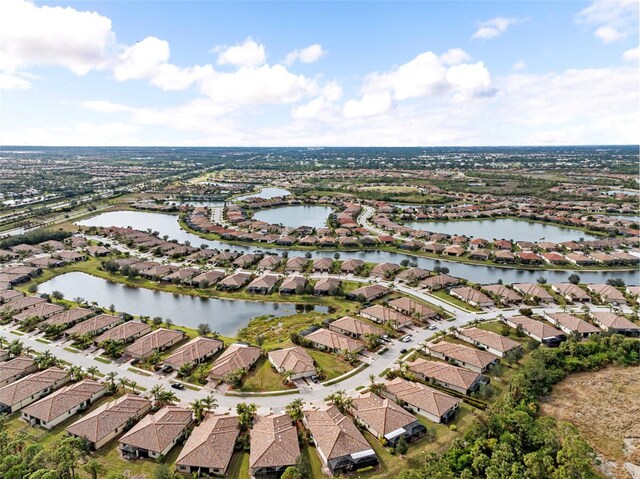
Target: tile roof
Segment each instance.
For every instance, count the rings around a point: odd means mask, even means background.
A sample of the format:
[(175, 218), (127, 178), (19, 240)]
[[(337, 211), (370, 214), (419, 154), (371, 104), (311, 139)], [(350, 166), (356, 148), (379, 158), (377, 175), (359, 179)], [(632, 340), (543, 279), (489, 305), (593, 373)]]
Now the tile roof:
[(515, 316), (507, 319), (507, 320), (516, 326), (521, 326), (523, 330), (528, 332), (541, 339), (559, 336), (564, 336), (563, 332), (548, 324), (523, 316)]
[(443, 362), (438, 362), (419, 358), (412, 362), (407, 362), (406, 364), (410, 371), (414, 372), (421, 375), (426, 378), (429, 378), (461, 388), (466, 389), (470, 388), (478, 379), (481, 375), (475, 372)]
[(241, 369), (247, 369), (260, 358), (261, 350), (257, 347), (236, 343), (229, 346), (215, 361), (209, 374), (221, 377), (228, 373)]
[(26, 370), (34, 365), (35, 363), (34, 359), (26, 356), (20, 356), (5, 362), (0, 363), (0, 382), (3, 382), (18, 375), (23, 373)]
[(486, 331), (479, 328), (473, 327), (469, 328), (458, 329), (458, 334), (476, 341), (481, 344), (504, 353), (521, 346), (519, 342), (490, 331)]
[(600, 329), (589, 323), (577, 317), (567, 313), (558, 312), (556, 313), (546, 313), (549, 318), (560, 326), (562, 326), (572, 331), (580, 333), (598, 333), (602, 332)]
[(389, 434), (416, 421), (415, 417), (396, 403), (388, 398), (383, 398), (375, 394), (369, 392), (353, 399), (351, 410), (354, 416), (376, 432), (383, 435)]
[(105, 314), (100, 314), (91, 318), (90, 318), (75, 325), (68, 330), (67, 329), (67, 334), (74, 334), (80, 336), (87, 334), (94, 333), (102, 329), (110, 327), (122, 321), (119, 317)]
[(0, 403), (11, 406), (40, 392), (47, 388), (51, 387), (58, 382), (63, 380), (69, 374), (64, 370), (56, 367), (52, 367), (45, 370), (27, 376), (15, 382), (0, 388)]
[(412, 406), (417, 407), (422, 410), (437, 417), (442, 417), (445, 413), (458, 404), (460, 400), (437, 390), (429, 387), (420, 383), (411, 382), (401, 378), (395, 378), (386, 385), (386, 391), (390, 394)]
[(222, 347), (223, 345), (222, 341), (216, 339), (200, 337), (197, 337), (175, 351), (164, 360), (164, 364), (169, 364), (179, 369), (182, 365), (191, 363), (201, 359)]
[(367, 334), (374, 334), (380, 336), (384, 334), (384, 329), (364, 321), (347, 316), (345, 316), (329, 324), (329, 327), (335, 327), (349, 332), (358, 336), (363, 336)]
[(358, 351), (364, 347), (364, 342), (351, 338), (342, 334), (326, 329), (321, 328), (307, 335), (305, 338), (309, 341), (319, 344), (334, 350), (346, 350), (350, 352)]
[(315, 372), (314, 360), (305, 349), (299, 346), (294, 346), (294, 347), (272, 351), (268, 353), (270, 361), (279, 369), (283, 369), (295, 374)]
[(208, 414), (203, 422), (193, 430), (176, 461), (176, 465), (218, 469), (227, 469), (234, 452), (235, 443), (239, 433), (237, 416), (217, 415)]
[(125, 354), (133, 356), (143, 356), (159, 350), (174, 342), (176, 342), (185, 337), (185, 333), (179, 330), (172, 330), (164, 328), (160, 328), (140, 338), (125, 349)]
[(152, 328), (147, 324), (137, 320), (131, 320), (114, 327), (108, 330), (96, 338), (95, 339), (96, 344), (107, 340), (120, 341), (125, 341), (134, 336), (150, 333)]
[(193, 414), (191, 410), (185, 408), (173, 406), (165, 406), (153, 414), (147, 415), (141, 420), (128, 432), (121, 438), (119, 442), (136, 448), (144, 449), (158, 453), (164, 451), (176, 438), (180, 436), (191, 423), (193, 419)]
[(254, 424), (250, 434), (250, 454), (249, 465), (252, 469), (294, 465), (300, 454), (297, 431), (289, 416), (285, 414), (258, 417)]
[(485, 368), (498, 358), (498, 357), (488, 352), (479, 350), (474, 348), (452, 343), (445, 341), (441, 341), (438, 343), (428, 344), (429, 349), (440, 353), (459, 361), (481, 368)]
[(326, 406), (317, 410), (307, 411), (304, 414), (308, 428), (312, 435), (317, 446), (322, 452), (324, 457), (329, 460), (373, 449), (354, 424), (352, 420), (343, 414), (334, 406)]
[(80, 405), (84, 402), (91, 399), (95, 395), (106, 391), (106, 386), (92, 379), (85, 379), (77, 383), (67, 386), (52, 394), (26, 407), (22, 412), (45, 422), (48, 422), (57, 418)]

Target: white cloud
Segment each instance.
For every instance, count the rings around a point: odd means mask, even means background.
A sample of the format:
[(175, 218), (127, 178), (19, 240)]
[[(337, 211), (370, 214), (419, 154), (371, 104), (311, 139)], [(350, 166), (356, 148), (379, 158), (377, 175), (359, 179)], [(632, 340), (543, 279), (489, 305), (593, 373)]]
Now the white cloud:
[(480, 26), (476, 32), (472, 35), (471, 39), (489, 39), (497, 37), (506, 32), (509, 26), (522, 23), (523, 19), (516, 18), (496, 17), (494, 18), (480, 23)]
[(623, 59), (627, 61), (637, 61), (640, 57), (640, 46), (637, 46), (639, 47), (629, 49), (625, 51), (623, 55)]
[(335, 104), (341, 97), (343, 92), (342, 87), (336, 82), (330, 82), (324, 86), (320, 95), (307, 103), (293, 108), (292, 113), (292, 117), (296, 119), (321, 119), (327, 121), (334, 120), (336, 111)]
[(17, 90), (26, 89), (30, 87), (31, 83), (27, 80), (17, 75), (0, 73), (0, 90)]
[(259, 44), (249, 37), (241, 44), (225, 47), (216, 47), (213, 51), (220, 51), (217, 61), (218, 65), (232, 65), (242, 67), (257, 67), (266, 63), (266, 54), (264, 44)]
[(527, 65), (525, 61), (519, 60), (521, 61), (517, 61), (512, 67), (512, 70), (517, 71), (521, 71), (526, 69)]
[(104, 67), (111, 48), (115, 42), (115, 34), (111, 31), (111, 20), (94, 12), (79, 11), (72, 8), (52, 7), (45, 6), (39, 7), (25, 0), (1, 0), (0, 5), (0, 70), (6, 73), (11, 73), (23, 68), (36, 65), (55, 65), (67, 68), (78, 75), (84, 75), (90, 71)]
[(370, 93), (366, 94), (359, 100), (350, 100), (346, 102), (343, 111), (345, 118), (364, 118), (376, 116), (389, 112), (393, 107), (393, 101), (390, 94), (387, 91), (379, 93)]
[(470, 56), (466, 52), (458, 48), (454, 48), (456, 49), (451, 49), (446, 52), (439, 57), (441, 62), (448, 65), (456, 65), (470, 60)]
[(116, 80), (120, 81), (146, 79), (151, 78), (157, 74), (161, 66), (169, 60), (170, 55), (170, 51), (168, 42), (154, 37), (146, 37), (146, 38), (131, 46), (125, 48), (122, 53), (118, 56), (118, 61), (113, 70)]
[(579, 12), (576, 16), (576, 21), (581, 24), (594, 25), (598, 26), (594, 32), (595, 36), (605, 43), (613, 42), (625, 38), (632, 32), (637, 31), (639, 6), (640, 4), (637, 0), (594, 0), (589, 6)]
[(101, 124), (89, 122), (83, 122), (67, 126), (48, 126), (43, 128), (33, 127), (18, 131), (9, 131), (5, 128), (0, 134), (0, 144), (18, 145), (81, 146), (123, 146), (143, 144), (136, 135), (140, 130), (140, 126), (124, 123), (109, 123)]
[(315, 62), (328, 53), (320, 44), (314, 44), (307, 47), (300, 49), (296, 49), (286, 55), (285, 62), (289, 66), (293, 64), (297, 61), (304, 63), (313, 63)]
[(101, 100), (94, 100), (90, 101), (85, 101), (80, 104), (82, 107), (93, 111), (104, 113), (117, 113), (129, 111), (132, 111), (132, 108), (125, 105), (114, 103), (109, 101)]

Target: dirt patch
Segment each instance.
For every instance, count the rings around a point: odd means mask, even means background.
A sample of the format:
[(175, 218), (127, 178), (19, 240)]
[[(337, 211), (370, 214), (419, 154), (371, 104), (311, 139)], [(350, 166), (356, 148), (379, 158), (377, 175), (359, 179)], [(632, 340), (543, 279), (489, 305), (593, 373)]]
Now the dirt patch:
[(574, 374), (553, 388), (553, 394), (543, 402), (542, 412), (563, 421), (571, 422), (579, 429), (583, 437), (591, 444), (602, 460), (602, 472), (610, 477), (628, 479), (640, 478), (636, 473), (640, 468), (640, 440), (640, 367), (621, 368), (609, 367), (596, 372)]

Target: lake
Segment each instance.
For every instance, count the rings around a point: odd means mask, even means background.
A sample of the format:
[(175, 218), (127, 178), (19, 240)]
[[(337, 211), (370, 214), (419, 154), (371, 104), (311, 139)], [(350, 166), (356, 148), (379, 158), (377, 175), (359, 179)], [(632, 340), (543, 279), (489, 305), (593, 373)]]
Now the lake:
[(333, 211), (331, 207), (302, 205), (288, 206), (259, 210), (254, 213), (254, 219), (272, 224), (281, 224), (285, 226), (296, 228), (302, 226), (307, 226), (315, 228), (320, 228), (325, 227), (328, 217)]
[(287, 190), (282, 188), (272, 187), (265, 187), (260, 190), (260, 192), (254, 194), (242, 196), (235, 199), (237, 201), (241, 201), (245, 200), (249, 198), (254, 198), (259, 197), (265, 199), (270, 199), (275, 197), (279, 197), (286, 196), (292, 194)]
[[(65, 298), (70, 299), (81, 297), (90, 302), (96, 301), (101, 307), (109, 307), (112, 303), (118, 312), (126, 312), (133, 315), (158, 316), (171, 319), (175, 324), (195, 328), (202, 323), (208, 323), (214, 331), (226, 336), (235, 336), (238, 330), (246, 326), (252, 318), (264, 315), (285, 316), (296, 314), (296, 304), (284, 303), (206, 298), (131, 287), (79, 272), (72, 272), (63, 274), (43, 283), (38, 286), (38, 293), (62, 292)], [(315, 311), (326, 313), (329, 308), (322, 306), (315, 306)]]
[(490, 240), (497, 239), (511, 239), (517, 241), (523, 240), (530, 241), (549, 241), (558, 243), (582, 238), (586, 240), (599, 238), (579, 230), (559, 226), (513, 219), (482, 219), (478, 220), (461, 221), (457, 220), (451, 221), (419, 221), (406, 223), (406, 226), (416, 229), (454, 235), (462, 235)]
[[(452, 275), (462, 277), (478, 283), (486, 284), (493, 283), (500, 279), (507, 283), (536, 281), (537, 277), (544, 277), (550, 282), (565, 282), (572, 271), (540, 271), (458, 263), (451, 261), (417, 257), (401, 253), (372, 250), (361, 250), (357, 251), (340, 251), (341, 259), (355, 258), (370, 262), (390, 262), (399, 263), (404, 259), (417, 263), (420, 267), (431, 270), (436, 266), (446, 266)], [(177, 220), (177, 216), (153, 212), (131, 211), (117, 211), (98, 214), (94, 217), (80, 221), (79, 225), (110, 226), (125, 227), (130, 226), (144, 230), (148, 228), (160, 232), (160, 236), (167, 235), (180, 241), (187, 241), (196, 246), (203, 244), (222, 250), (228, 249), (243, 252), (267, 251), (282, 252), (282, 249), (271, 247), (237, 246), (221, 241), (204, 239), (181, 229)], [(637, 271), (578, 272), (584, 282), (604, 282), (609, 278), (623, 278), (627, 284), (636, 285), (640, 283), (640, 276)], [(311, 252), (313, 257), (333, 257), (335, 251), (328, 250)], [(308, 251), (288, 249), (290, 256), (304, 256)]]

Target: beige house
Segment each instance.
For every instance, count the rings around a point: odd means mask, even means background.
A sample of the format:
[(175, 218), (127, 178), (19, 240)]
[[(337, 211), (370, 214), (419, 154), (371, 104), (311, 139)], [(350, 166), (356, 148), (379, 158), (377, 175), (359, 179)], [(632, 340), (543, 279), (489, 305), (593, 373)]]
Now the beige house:
[(161, 456), (166, 456), (180, 439), (184, 438), (193, 421), (193, 414), (191, 410), (185, 408), (173, 406), (165, 406), (155, 413), (146, 416), (141, 420), (119, 440), (119, 448), (124, 458), (130, 459), (143, 458), (149, 458), (156, 459)]
[(137, 358), (144, 358), (156, 352), (161, 352), (167, 349), (181, 341), (186, 337), (185, 333), (179, 330), (172, 330), (164, 328), (160, 328), (142, 337), (129, 346), (124, 351), (125, 355)]
[(591, 311), (590, 314), (595, 324), (602, 328), (603, 330), (617, 333), (633, 337), (640, 337), (640, 326), (639, 326), (623, 316), (610, 312), (597, 312)]
[(490, 307), (494, 305), (494, 301), (483, 293), (473, 288), (464, 286), (460, 287), (454, 288), (450, 290), (450, 295), (463, 301), (475, 307), (479, 308), (486, 307)]
[(65, 370), (56, 367), (52, 367), (22, 378), (12, 383), (0, 388), (0, 411), (9, 414), (25, 407), (56, 390), (56, 389), (70, 381), (70, 377)]
[(39, 426), (47, 429), (51, 429), (75, 414), (86, 409), (98, 399), (105, 395), (107, 391), (106, 386), (91, 379), (85, 379), (81, 381), (65, 387), (42, 399), (28, 406), (22, 410), (22, 419), (26, 421), (32, 426)]
[[(0, 387), (3, 387), (38, 370), (34, 360), (32, 358), (25, 356), (20, 356), (0, 364)], [(8, 357), (9, 352), (6, 352), (6, 356)]]
[(454, 416), (459, 404), (460, 400), (435, 389), (422, 384), (413, 382), (400, 378), (396, 378), (388, 383), (383, 392), (384, 396), (399, 402), (418, 414), (436, 423), (448, 423)]
[(512, 339), (508, 338), (496, 333), (478, 328), (470, 327), (471, 328), (457, 329), (454, 333), (457, 338), (467, 342), (478, 348), (484, 349), (493, 354), (502, 358), (509, 352), (522, 347), (521, 343)]
[(515, 329), (520, 328), (526, 335), (547, 346), (552, 347), (558, 346), (563, 341), (566, 339), (566, 335), (561, 331), (550, 325), (524, 316), (515, 316), (502, 319), (504, 323)]
[(19, 322), (24, 321), (30, 318), (38, 318), (39, 320), (43, 320), (48, 318), (65, 310), (63, 306), (55, 304), (44, 302), (46, 303), (40, 303), (30, 307), (13, 316), (14, 320)]
[(529, 296), (535, 300), (542, 302), (547, 303), (553, 302), (553, 297), (546, 289), (541, 286), (537, 284), (531, 283), (517, 283), (512, 285), (513, 289), (517, 292), (521, 294), (525, 297)]
[(583, 302), (590, 301), (590, 297), (587, 292), (582, 289), (578, 286), (572, 283), (560, 283), (551, 285), (552, 290), (560, 295), (568, 301), (573, 302)]
[(310, 342), (312, 346), (318, 349), (332, 352), (347, 351), (353, 353), (357, 353), (363, 350), (365, 345), (362, 341), (343, 335), (327, 329), (321, 328), (305, 336), (305, 339)]
[(127, 394), (115, 400), (108, 402), (69, 426), (65, 429), (70, 435), (85, 439), (92, 450), (98, 450), (110, 441), (115, 438), (136, 422), (152, 408), (152, 401), (134, 394)]
[(232, 458), (239, 433), (238, 421), (236, 416), (208, 414), (202, 423), (194, 429), (187, 440), (176, 461), (176, 469), (180, 474), (191, 475), (196, 474), (197, 477), (225, 476)]
[(391, 293), (391, 289), (383, 285), (375, 284), (373, 285), (369, 285), (358, 288), (351, 291), (346, 295), (347, 299), (360, 301), (369, 302), (382, 297), (390, 293)]
[(287, 372), (291, 374), (290, 379), (293, 380), (312, 376), (316, 374), (316, 370), (313, 359), (305, 349), (299, 346), (272, 351), (268, 353), (268, 359), (278, 373), (283, 374)]
[(352, 415), (362, 424), (366, 427), (369, 432), (389, 447), (394, 447), (402, 436), (408, 442), (412, 442), (425, 436), (427, 431), (425, 426), (421, 423), (411, 414), (396, 403), (387, 398), (369, 392), (352, 399), (352, 405), (349, 409)]
[(180, 369), (183, 365), (195, 365), (207, 360), (224, 348), (224, 343), (220, 340), (202, 337), (197, 337), (177, 349), (164, 360), (163, 364), (171, 366), (176, 369)]
[(239, 343), (236, 343), (229, 346), (216, 360), (213, 365), (208, 377), (214, 380), (222, 380), (226, 374), (234, 372), (241, 369), (248, 370), (252, 367), (261, 355), (261, 350), (257, 347)]
[(452, 363), (479, 373), (483, 373), (499, 362), (499, 357), (488, 352), (465, 346), (444, 341), (436, 343), (427, 343), (424, 347), (425, 352), (435, 357)]
[(332, 331), (358, 339), (364, 338), (367, 335), (372, 335), (381, 336), (384, 334), (384, 330), (378, 326), (369, 323), (364, 321), (347, 316), (345, 316), (329, 323), (328, 328)]
[(261, 416), (256, 419), (250, 434), (250, 450), (249, 465), (251, 477), (264, 478), (279, 477), (287, 467), (295, 465), (300, 453), (297, 431), (290, 418), (286, 413), (277, 415)]
[(114, 327), (93, 339), (95, 344), (99, 344), (105, 341), (109, 340), (124, 343), (128, 343), (142, 336), (151, 332), (152, 328), (147, 324), (137, 320), (131, 320)]
[(247, 292), (261, 294), (268, 294), (274, 291), (275, 287), (279, 280), (279, 277), (276, 275), (270, 274), (266, 274), (254, 279), (247, 287)]
[(602, 332), (602, 330), (587, 322), (575, 316), (564, 312), (550, 313), (545, 311), (544, 314), (546, 318), (550, 323), (569, 335), (577, 335), (581, 338), (587, 338), (593, 334), (597, 334)]
[(613, 286), (606, 284), (587, 284), (587, 290), (598, 296), (603, 302), (608, 303), (614, 303), (625, 304), (626, 300), (623, 293), (619, 290)]
[(388, 324), (395, 329), (400, 329), (412, 324), (412, 318), (398, 311), (381, 305), (376, 304), (360, 310), (359, 315), (380, 324)]
[(444, 362), (439, 362), (418, 358), (414, 361), (406, 363), (409, 371), (417, 378), (425, 382), (433, 383), (438, 385), (466, 395), (476, 391), (481, 385), (489, 383), (489, 378), (483, 375), (473, 371)]
[(389, 300), (388, 306), (393, 309), (412, 318), (413, 320), (424, 323), (431, 319), (435, 319), (438, 317), (438, 313), (428, 306), (406, 297), (401, 297), (390, 301)]
[(65, 333), (67, 335), (79, 337), (89, 334), (90, 335), (98, 335), (124, 321), (116, 316), (100, 314), (90, 318), (79, 323), (68, 329)]
[(42, 329), (48, 326), (60, 326), (66, 328), (70, 327), (88, 318), (94, 314), (92, 310), (84, 308), (71, 308), (55, 314), (39, 324), (39, 329)]
[(316, 446), (316, 450), (323, 463), (334, 476), (351, 472), (366, 467), (378, 465), (378, 459), (375, 452), (351, 419), (344, 415), (334, 406), (325, 406), (318, 409), (304, 412), (303, 422), (310, 433)]

